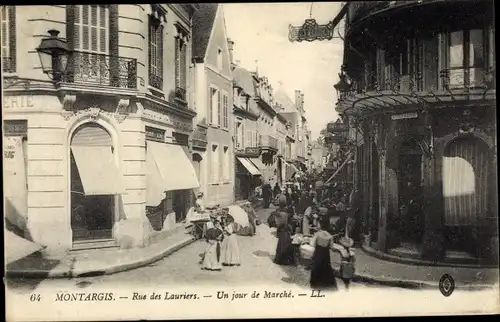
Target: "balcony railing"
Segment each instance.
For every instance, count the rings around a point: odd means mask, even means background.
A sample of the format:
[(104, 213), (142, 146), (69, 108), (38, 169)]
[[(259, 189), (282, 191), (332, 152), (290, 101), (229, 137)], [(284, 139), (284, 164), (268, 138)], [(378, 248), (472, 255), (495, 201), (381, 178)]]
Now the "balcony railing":
[(68, 58), (68, 66), (66, 71), (62, 77), (62, 82), (88, 84), (133, 89), (137, 89), (137, 63), (136, 59), (93, 53), (74, 51)]
[(176, 98), (181, 100), (186, 101), (186, 89), (181, 87), (176, 87), (175, 92), (175, 96)]
[(162, 77), (150, 73), (149, 76), (149, 84), (150, 86), (159, 90), (163, 90), (163, 81)]
[(457, 68), (452, 68), (440, 71), (440, 75), (441, 79), (443, 88), (447, 90), (460, 89), (467, 89), (490, 88), (495, 87), (495, 79), (494, 70), (487, 68), (465, 68), (459, 67)]
[(262, 135), (261, 137), (260, 144), (261, 148), (268, 149), (272, 149), (276, 151), (278, 150), (278, 140), (275, 138), (269, 135)]

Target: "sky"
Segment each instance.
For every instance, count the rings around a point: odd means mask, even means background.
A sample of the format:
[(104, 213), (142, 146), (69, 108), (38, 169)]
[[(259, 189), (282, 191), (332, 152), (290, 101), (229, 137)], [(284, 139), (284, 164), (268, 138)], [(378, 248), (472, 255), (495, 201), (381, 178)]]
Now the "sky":
[(313, 3), (307, 2), (295, 3), (239, 3), (223, 4), (227, 33), (228, 37), (234, 41), (234, 61), (240, 61), (239, 65), (251, 71), (255, 71), (257, 65), (259, 75), (268, 77), (274, 89), (283, 88), (293, 101), (295, 89), (300, 90), (304, 93), (304, 107), (313, 139), (317, 138), (327, 123), (336, 120), (337, 116), (335, 110), (336, 94), (333, 85), (338, 82), (338, 75), (342, 63), (343, 49), (343, 43), (341, 39), (335, 38), (329, 41), (299, 42), (291, 43), (288, 39), (288, 25), (300, 26), (311, 16), (320, 24), (326, 24), (336, 16), (340, 9), (341, 2), (319, 2)]

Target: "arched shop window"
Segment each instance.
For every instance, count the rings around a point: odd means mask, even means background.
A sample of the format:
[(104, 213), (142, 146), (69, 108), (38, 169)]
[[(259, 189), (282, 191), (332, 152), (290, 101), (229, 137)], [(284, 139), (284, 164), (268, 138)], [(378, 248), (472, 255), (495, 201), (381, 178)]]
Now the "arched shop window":
[(71, 225), (73, 233), (73, 243), (102, 240), (109, 240), (113, 238), (112, 230), (115, 222), (115, 208), (117, 201), (117, 197), (122, 191), (123, 186), (115, 160), (113, 143), (110, 134), (101, 126), (95, 123), (86, 123), (76, 130), (71, 141), (70, 161), (71, 165), (70, 173), (71, 191)]

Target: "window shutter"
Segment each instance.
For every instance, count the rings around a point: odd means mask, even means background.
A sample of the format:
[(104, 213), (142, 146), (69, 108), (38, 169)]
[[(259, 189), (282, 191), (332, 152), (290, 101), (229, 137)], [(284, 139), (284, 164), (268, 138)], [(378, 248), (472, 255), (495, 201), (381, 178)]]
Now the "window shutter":
[(221, 93), (219, 90), (217, 93), (217, 105), (218, 121), (217, 125), (222, 125), (222, 117), (221, 113), (222, 101)]
[(176, 87), (180, 87), (180, 69), (179, 71), (180, 63), (180, 40), (179, 38), (175, 38), (175, 85)]
[(16, 45), (17, 41), (16, 36), (16, 16), (15, 12), (16, 8), (15, 6), (8, 6), (8, 15), (9, 25), (8, 29), (9, 33), (9, 41), (10, 41), (9, 45), (10, 71), (15, 73), (16, 69)]
[(157, 29), (156, 38), (157, 36), (156, 47), (157, 51), (156, 58), (156, 64), (157, 72), (156, 76), (163, 78), (163, 36), (164, 26), (160, 24)]
[(209, 91), (209, 104), (208, 119), (208, 123), (211, 124), (213, 123), (213, 109), (214, 101), (213, 103), (214, 97), (214, 92), (212, 88)]
[(149, 42), (148, 51), (149, 71), (149, 75), (154, 74), (153, 69), (154, 64), (155, 62), (155, 58), (154, 43), (153, 38), (154, 40), (154, 33), (153, 18), (150, 16), (148, 16), (149, 23), (148, 21), (149, 28), (148, 37)]
[(181, 41), (181, 55), (180, 59), (181, 81), (181, 88), (186, 89), (186, 80), (187, 68), (186, 63), (187, 57), (187, 43), (186, 43), (183, 41)]

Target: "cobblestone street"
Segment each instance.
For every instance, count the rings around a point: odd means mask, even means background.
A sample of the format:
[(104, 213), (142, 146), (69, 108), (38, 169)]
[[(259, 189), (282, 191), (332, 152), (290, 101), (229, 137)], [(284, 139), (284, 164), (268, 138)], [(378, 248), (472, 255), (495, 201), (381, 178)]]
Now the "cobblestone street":
[[(289, 286), (300, 286), (308, 288), (309, 272), (301, 266), (297, 267), (278, 266), (272, 262), (277, 241), (274, 231), (267, 226), (266, 220), (272, 209), (263, 209), (257, 212), (263, 223), (257, 227), (257, 234), (252, 237), (238, 236), (242, 261), (242, 265), (238, 267), (224, 267), (222, 272), (213, 272), (202, 270), (199, 261), (206, 245), (203, 241), (197, 241), (186, 247), (159, 261), (144, 267), (116, 274), (91, 277), (68, 279), (49, 279), (41, 281), (25, 280), (10, 280), (9, 284), (16, 287), (16, 292), (31, 291), (37, 289), (54, 288), (63, 289), (70, 288), (75, 285), (81, 287), (92, 285), (107, 286), (112, 287), (118, 285), (136, 284), (142, 287), (159, 286), (180, 286), (184, 284), (209, 285), (248, 286), (263, 285), (281, 288)], [(353, 287), (369, 287), (362, 284), (354, 284)], [(342, 282), (338, 280), (340, 289), (344, 288)]]

